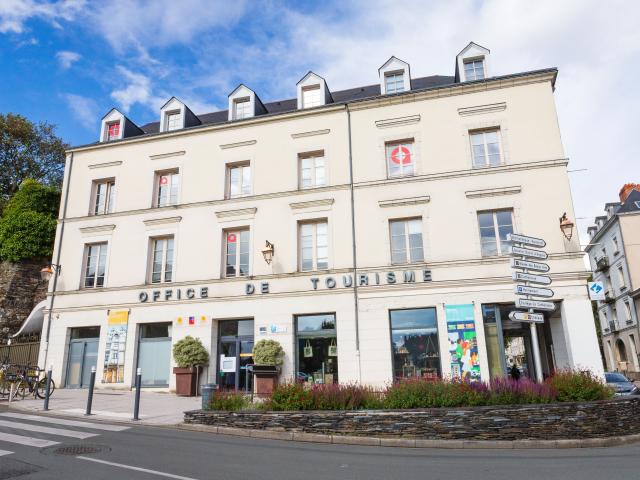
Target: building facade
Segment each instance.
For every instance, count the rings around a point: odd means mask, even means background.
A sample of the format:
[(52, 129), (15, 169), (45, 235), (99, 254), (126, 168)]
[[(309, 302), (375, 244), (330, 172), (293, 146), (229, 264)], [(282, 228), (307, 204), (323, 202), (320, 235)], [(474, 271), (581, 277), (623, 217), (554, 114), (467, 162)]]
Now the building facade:
[(640, 379), (640, 360), (638, 354), (640, 350), (640, 332), (638, 320), (640, 316), (640, 184), (626, 184), (619, 192), (620, 201), (605, 204), (606, 215), (596, 217), (594, 226), (589, 227), (590, 242), (586, 248), (595, 281), (602, 282), (605, 290), (605, 299), (597, 302), (606, 366), (609, 371), (621, 371), (635, 379)]
[(553, 95), (557, 71), (550, 69), (492, 77), (489, 51), (472, 42), (456, 57), (455, 75), (411, 78), (409, 64), (393, 56), (378, 70), (378, 84), (332, 92), (323, 78), (309, 71), (295, 87), (297, 98), (264, 104), (253, 90), (242, 84), (229, 95), (229, 110), (196, 116), (175, 97), (162, 108), (160, 121), (139, 127), (115, 109), (103, 118), (100, 142), (69, 149), (54, 262), (58, 265), (50, 325), (40, 352), (40, 363), (54, 366), (54, 380), (66, 387), (85, 386), (91, 365), (97, 365), (99, 386), (131, 388), (137, 368), (141, 368), (144, 386), (173, 389), (171, 345), (188, 335), (200, 338), (212, 357), (201, 380), (239, 389), (252, 388), (247, 372), (253, 344), (262, 338), (278, 340), (286, 351), (281, 377), (316, 383), (355, 382), (380, 386), (402, 377), (461, 376), (485, 380), (506, 374), (513, 365), (534, 376), (530, 326), (508, 320), (515, 300), (506, 235), (515, 231), (546, 239), (556, 307), (537, 328), (544, 375), (557, 369), (582, 367), (602, 372), (586, 281), (588, 277), (576, 235), (568, 240), (559, 229), (558, 218), (565, 212), (573, 219), (573, 207)]

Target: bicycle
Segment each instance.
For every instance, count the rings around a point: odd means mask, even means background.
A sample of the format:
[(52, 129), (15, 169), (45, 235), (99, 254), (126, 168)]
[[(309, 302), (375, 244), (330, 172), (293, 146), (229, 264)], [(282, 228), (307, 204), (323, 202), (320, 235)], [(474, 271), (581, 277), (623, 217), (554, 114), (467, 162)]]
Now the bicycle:
[[(36, 366), (22, 366), (23, 368), (19, 370), (15, 377), (14, 383), (16, 383), (14, 397), (26, 398), (27, 394), (32, 394), (34, 398), (44, 399), (46, 396), (46, 391), (47, 377), (40, 378), (40, 375), (43, 370)], [(49, 395), (51, 396), (55, 389), (55, 382), (51, 380)]]

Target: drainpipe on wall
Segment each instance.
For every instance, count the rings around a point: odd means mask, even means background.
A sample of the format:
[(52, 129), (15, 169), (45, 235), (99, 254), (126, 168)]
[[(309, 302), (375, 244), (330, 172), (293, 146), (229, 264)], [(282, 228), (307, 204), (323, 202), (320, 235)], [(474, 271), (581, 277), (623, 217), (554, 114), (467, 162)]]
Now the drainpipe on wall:
[(345, 104), (346, 108), (348, 124), (348, 145), (349, 157), (350, 193), (352, 238), (353, 280), (354, 302), (355, 324), (355, 337), (357, 364), (357, 375), (358, 381), (360, 384), (362, 380), (361, 371), (360, 342), (359, 335), (359, 308), (357, 266), (357, 256), (355, 214), (354, 187), (352, 149), (351, 119), (349, 105)]
[(58, 278), (60, 273), (60, 268), (61, 248), (65, 225), (65, 221), (67, 212), (68, 199), (73, 162), (73, 152), (71, 152), (69, 160), (69, 165), (65, 187), (64, 202), (62, 210), (62, 214), (60, 232), (58, 240), (55, 265), (53, 283), (47, 321), (47, 325), (45, 343), (44, 358), (42, 368), (47, 369), (47, 364), (49, 345), (51, 321)]

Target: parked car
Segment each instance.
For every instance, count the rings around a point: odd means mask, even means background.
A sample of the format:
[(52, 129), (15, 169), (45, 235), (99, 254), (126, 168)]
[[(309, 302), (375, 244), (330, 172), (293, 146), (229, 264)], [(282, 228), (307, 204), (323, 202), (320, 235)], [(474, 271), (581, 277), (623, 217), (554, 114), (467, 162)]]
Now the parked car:
[(640, 394), (640, 390), (635, 386), (633, 382), (624, 375), (618, 372), (605, 372), (605, 376), (607, 384), (615, 389), (615, 395), (636, 395)]

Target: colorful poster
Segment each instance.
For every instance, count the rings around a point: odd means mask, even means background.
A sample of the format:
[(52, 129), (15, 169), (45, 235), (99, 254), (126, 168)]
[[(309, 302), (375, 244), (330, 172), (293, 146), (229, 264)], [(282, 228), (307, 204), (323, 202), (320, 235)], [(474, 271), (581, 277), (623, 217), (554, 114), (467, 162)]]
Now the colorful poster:
[(445, 313), (447, 325), (447, 329), (452, 377), (469, 381), (480, 381), (480, 366), (478, 356), (478, 350), (474, 316), (474, 306), (471, 304), (463, 305), (445, 305)]
[(109, 311), (104, 366), (102, 383), (120, 383), (124, 382), (124, 372), (125, 352), (128, 323), (129, 310), (121, 311)]

